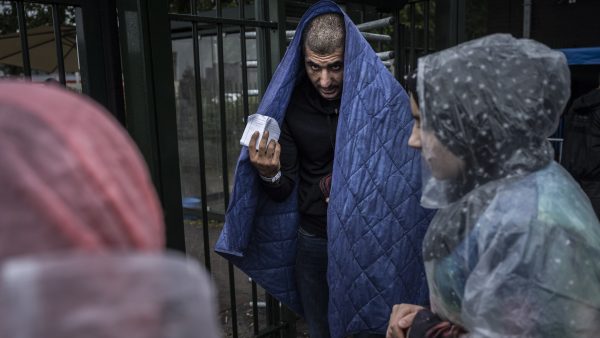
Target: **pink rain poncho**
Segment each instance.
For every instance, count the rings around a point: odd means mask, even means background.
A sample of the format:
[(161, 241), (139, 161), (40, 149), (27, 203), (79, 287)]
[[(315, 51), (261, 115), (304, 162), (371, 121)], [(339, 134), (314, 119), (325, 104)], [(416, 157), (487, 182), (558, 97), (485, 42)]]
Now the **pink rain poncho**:
[(125, 131), (95, 103), (57, 87), (24, 83), (0, 82), (0, 337), (101, 337), (180, 338), (199, 334), (204, 337), (218, 337), (213, 290), (209, 278), (198, 266), (177, 255), (163, 253), (164, 227), (161, 209), (143, 160)]

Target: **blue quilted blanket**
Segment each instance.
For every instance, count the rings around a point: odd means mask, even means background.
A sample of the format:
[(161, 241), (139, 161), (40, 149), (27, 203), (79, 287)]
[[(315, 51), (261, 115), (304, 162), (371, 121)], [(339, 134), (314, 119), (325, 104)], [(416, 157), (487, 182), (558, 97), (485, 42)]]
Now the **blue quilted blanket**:
[[(329, 316), (332, 337), (336, 338), (359, 332), (384, 333), (393, 304), (402, 303), (425, 304), (429, 298), (421, 255), (421, 242), (433, 212), (420, 207), (420, 156), (406, 145), (412, 126), (409, 103), (406, 93), (386, 68), (349, 18), (345, 14), (346, 40), (344, 62), (344, 81), (337, 135), (331, 196), (328, 211), (328, 233), (330, 301)], [(257, 173), (249, 161), (247, 148), (243, 148), (237, 166), (232, 195), (224, 227), (215, 250), (232, 262), (276, 298), (298, 313), (302, 314), (294, 279), (295, 245), (298, 222), (297, 193), (293, 193), (287, 201), (280, 203), (272, 202), (262, 191)], [(301, 33), (308, 21), (321, 14), (331, 12), (344, 13), (332, 1), (320, 1), (308, 10), (297, 27), (297, 31), (270, 83), (257, 112), (274, 118), (281, 124), (297, 79), (304, 72), (301, 45)]]

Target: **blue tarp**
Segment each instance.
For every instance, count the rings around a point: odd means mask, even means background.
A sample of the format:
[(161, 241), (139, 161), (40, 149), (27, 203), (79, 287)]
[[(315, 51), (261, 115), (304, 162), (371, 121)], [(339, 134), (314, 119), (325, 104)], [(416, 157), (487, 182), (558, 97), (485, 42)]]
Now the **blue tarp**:
[[(419, 202), (421, 185), (420, 154), (406, 145), (413, 125), (407, 95), (348, 17), (344, 14), (346, 30), (344, 65), (344, 81), (337, 135), (331, 195), (328, 211), (328, 249), (329, 256), (328, 277), (330, 290), (329, 315), (332, 338), (339, 338), (358, 332), (385, 333), (392, 305), (400, 303), (425, 303), (429, 299), (421, 253), (422, 240), (433, 211), (422, 209)], [(256, 171), (249, 162), (247, 148), (243, 148), (237, 165), (231, 201), (226, 216), (225, 224), (215, 250), (235, 264), (268, 292), (300, 314), (302, 310), (296, 289), (294, 272), (298, 218), (296, 191), (283, 203), (272, 202), (262, 191)], [(320, 1), (307, 10), (258, 108), (258, 113), (274, 117), (281, 125), (296, 81), (304, 72), (301, 43), (301, 35), (308, 21), (321, 14), (332, 12), (343, 13), (333, 1)]]
[(567, 59), (569, 65), (600, 65), (600, 47), (592, 47), (590, 48), (578, 48), (560, 49), (565, 55)]

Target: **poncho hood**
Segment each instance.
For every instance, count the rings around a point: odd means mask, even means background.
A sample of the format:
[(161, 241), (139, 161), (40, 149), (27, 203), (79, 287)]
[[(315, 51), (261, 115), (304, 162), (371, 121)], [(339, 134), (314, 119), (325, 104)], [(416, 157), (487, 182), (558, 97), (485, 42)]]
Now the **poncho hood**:
[[(547, 139), (556, 129), (559, 118), (570, 96), (570, 74), (564, 54), (532, 40), (515, 38), (506, 34), (495, 34), (460, 45), (419, 59), (417, 85), (419, 95), (423, 132), (432, 132), (440, 142), (457, 157), (464, 161), (464, 169), (458, 177), (446, 180), (436, 179), (428, 175), (424, 180), (423, 204), (427, 206), (441, 207), (459, 198), (474, 188), (493, 180), (529, 173), (548, 165), (553, 160), (553, 150)], [(426, 142), (423, 146), (423, 157), (428, 158), (431, 147)]]

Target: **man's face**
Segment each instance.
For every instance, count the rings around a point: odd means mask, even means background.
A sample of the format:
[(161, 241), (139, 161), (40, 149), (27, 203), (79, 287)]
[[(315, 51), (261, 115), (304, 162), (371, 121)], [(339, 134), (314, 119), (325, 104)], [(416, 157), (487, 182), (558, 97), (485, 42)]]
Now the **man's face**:
[(323, 98), (329, 100), (333, 100), (339, 98), (342, 92), (343, 78), (343, 66), (344, 50), (340, 48), (333, 53), (324, 55), (317, 54), (305, 47), (305, 64), (306, 72), (312, 84)]

